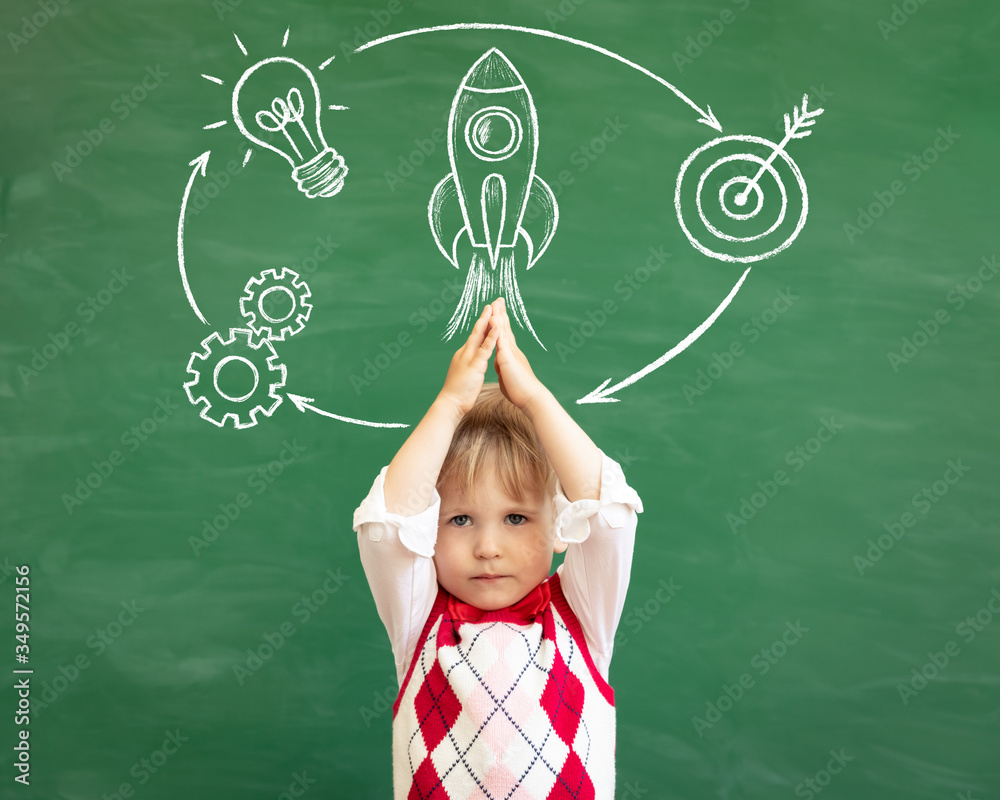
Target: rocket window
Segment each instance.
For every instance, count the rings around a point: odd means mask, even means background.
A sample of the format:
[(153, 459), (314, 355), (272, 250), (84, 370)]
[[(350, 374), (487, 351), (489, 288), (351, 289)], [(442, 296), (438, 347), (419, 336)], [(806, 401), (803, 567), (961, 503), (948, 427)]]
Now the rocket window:
[(496, 106), (480, 109), (470, 118), (466, 126), (465, 134), (466, 142), (471, 152), (480, 159), (486, 161), (499, 161), (507, 158), (518, 150), (523, 139), (523, 130), (520, 120), (513, 112), (506, 108)]

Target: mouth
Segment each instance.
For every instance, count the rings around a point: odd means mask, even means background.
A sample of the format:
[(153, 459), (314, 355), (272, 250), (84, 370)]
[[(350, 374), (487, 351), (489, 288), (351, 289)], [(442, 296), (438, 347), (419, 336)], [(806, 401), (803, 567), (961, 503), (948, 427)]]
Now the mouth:
[(495, 574), (482, 574), (480, 575), (474, 576), (474, 580), (485, 582), (485, 583), (497, 581), (504, 578), (509, 577), (505, 575)]

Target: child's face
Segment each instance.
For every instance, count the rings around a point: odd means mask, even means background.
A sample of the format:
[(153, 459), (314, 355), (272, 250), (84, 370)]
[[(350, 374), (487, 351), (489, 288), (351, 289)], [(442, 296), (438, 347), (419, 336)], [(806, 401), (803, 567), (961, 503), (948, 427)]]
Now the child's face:
[(462, 601), (484, 610), (497, 610), (516, 603), (548, 577), (554, 552), (564, 552), (566, 545), (555, 540), (553, 499), (537, 491), (520, 502), (506, 493), (494, 470), (490, 470), (479, 484), (475, 502), (449, 483), (441, 487), (441, 508), (434, 560), (438, 580), (444, 589)]

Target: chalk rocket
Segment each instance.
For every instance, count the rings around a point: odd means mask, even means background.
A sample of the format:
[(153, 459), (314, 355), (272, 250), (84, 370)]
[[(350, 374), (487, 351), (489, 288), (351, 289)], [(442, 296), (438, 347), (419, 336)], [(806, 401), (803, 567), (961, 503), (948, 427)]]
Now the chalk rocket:
[(538, 261), (550, 242), (558, 223), (558, 206), (552, 190), (535, 172), (538, 143), (538, 122), (533, 100), (520, 74), (502, 52), (493, 47), (475, 62), (461, 83), (454, 98), (448, 123), (448, 150), (452, 171), (435, 186), (428, 208), (429, 225), (439, 250), (454, 267), (461, 269), (459, 250), (471, 242), (472, 256), (464, 291), (444, 337), (448, 339), (476, 319), (484, 305), (503, 295), (511, 316), (538, 340), (522, 303), (516, 280), (516, 253), (528, 270)]

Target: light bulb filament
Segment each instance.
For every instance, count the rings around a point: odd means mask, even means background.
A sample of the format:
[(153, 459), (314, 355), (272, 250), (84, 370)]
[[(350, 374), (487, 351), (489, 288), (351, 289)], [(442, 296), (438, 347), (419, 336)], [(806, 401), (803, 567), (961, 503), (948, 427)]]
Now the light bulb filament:
[(281, 132), (294, 150), (299, 159), (303, 159), (302, 154), (292, 137), (287, 130), (287, 126), (292, 122), (296, 122), (315, 152), (319, 152), (316, 144), (304, 123), (304, 102), (300, 91), (296, 87), (289, 90), (286, 100), (276, 96), (271, 102), (271, 111), (264, 110), (258, 111), (255, 118), (261, 128), (270, 132)]

